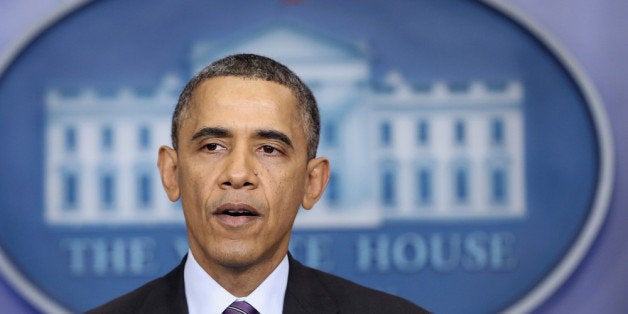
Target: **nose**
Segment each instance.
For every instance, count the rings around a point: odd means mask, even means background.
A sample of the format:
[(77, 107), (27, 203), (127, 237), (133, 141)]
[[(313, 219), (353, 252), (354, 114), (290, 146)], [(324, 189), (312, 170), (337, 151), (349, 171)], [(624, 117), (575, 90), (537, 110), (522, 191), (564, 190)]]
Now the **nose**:
[(229, 188), (236, 189), (253, 189), (257, 187), (258, 181), (257, 172), (256, 174), (254, 157), (244, 149), (238, 149), (236, 150), (232, 150), (225, 162), (223, 173), (223, 177), (220, 181), (221, 188), (225, 189)]

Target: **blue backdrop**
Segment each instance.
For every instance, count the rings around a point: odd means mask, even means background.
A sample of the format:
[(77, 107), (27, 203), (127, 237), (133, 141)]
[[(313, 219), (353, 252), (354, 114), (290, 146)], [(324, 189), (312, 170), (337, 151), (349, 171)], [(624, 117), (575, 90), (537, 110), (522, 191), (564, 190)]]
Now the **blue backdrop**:
[[(625, 194), (625, 177), (628, 171), (626, 161), (628, 156), (627, 145), (620, 140), (627, 131), (623, 121), (627, 116), (626, 108), (623, 104), (627, 99), (625, 90), (620, 87), (620, 83), (625, 81), (627, 73), (626, 62), (622, 62), (626, 55), (625, 41), (620, 32), (628, 26), (620, 17), (622, 10), (626, 12), (626, 4), (622, 4), (618, 1), (603, 1), (592, 4), (582, 1), (560, 1), (549, 4), (543, 1), (511, 1), (516, 5), (520, 6), (525, 13), (538, 20), (563, 42), (582, 64), (600, 91), (611, 122), (612, 131), (615, 136), (615, 146), (617, 159), (614, 195), (606, 222), (588, 255), (582, 262), (576, 271), (557, 292), (540, 307), (540, 312), (609, 312), (622, 312), (628, 309), (628, 302), (623, 296), (628, 289), (628, 266), (628, 247), (625, 240), (626, 233), (621, 231), (621, 223), (627, 221), (628, 214), (621, 210), (627, 202)], [(34, 8), (26, 2), (11, 2), (7, 1), (0, 4), (1, 19), (6, 26), (1, 29), (0, 48), (5, 52), (13, 46), (30, 27), (56, 10), (59, 4), (54, 1), (40, 1)], [(0, 304), (8, 304), (10, 312), (27, 313), (35, 311), (3, 282), (0, 288)]]

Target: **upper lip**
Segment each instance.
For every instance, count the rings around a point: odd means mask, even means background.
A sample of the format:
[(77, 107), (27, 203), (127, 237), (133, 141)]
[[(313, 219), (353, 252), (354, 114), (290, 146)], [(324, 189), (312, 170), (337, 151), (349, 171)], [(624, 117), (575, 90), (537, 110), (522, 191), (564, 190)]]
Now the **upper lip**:
[(214, 211), (214, 215), (222, 215), (243, 216), (260, 216), (259, 212), (253, 207), (249, 205), (241, 203), (226, 203), (221, 205)]

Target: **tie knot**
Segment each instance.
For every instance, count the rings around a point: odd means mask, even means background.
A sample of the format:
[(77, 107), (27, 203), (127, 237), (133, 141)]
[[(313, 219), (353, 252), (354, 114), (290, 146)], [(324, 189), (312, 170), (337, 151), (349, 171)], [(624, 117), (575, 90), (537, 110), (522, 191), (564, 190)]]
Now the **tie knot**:
[(223, 310), (223, 314), (259, 314), (259, 312), (252, 306), (248, 303), (244, 301), (234, 301), (224, 312)]

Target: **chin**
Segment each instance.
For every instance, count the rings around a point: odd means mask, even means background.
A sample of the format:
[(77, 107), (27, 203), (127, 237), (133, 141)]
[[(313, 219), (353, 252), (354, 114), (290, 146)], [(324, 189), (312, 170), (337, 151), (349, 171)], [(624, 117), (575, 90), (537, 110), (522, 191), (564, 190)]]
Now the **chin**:
[(219, 258), (219, 262), (222, 266), (230, 268), (247, 268), (256, 263), (258, 259), (255, 254), (252, 250), (241, 247), (231, 247), (223, 251)]

